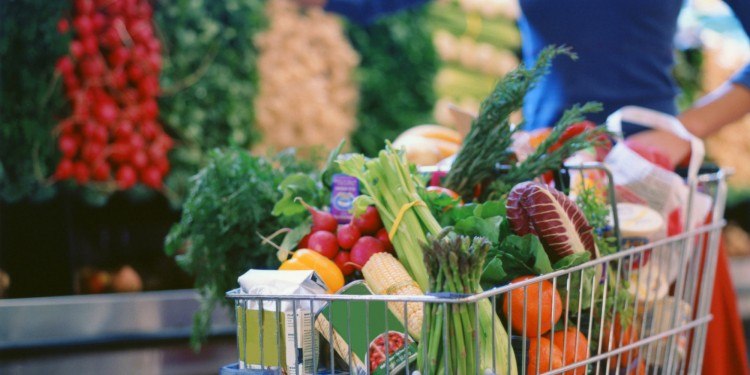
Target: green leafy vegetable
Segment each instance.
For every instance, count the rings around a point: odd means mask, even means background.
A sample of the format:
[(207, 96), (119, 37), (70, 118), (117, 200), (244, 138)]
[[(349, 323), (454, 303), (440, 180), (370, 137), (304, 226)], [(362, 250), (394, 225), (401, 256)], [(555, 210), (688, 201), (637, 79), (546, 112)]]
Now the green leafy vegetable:
[(23, 1), (0, 1), (0, 201), (14, 202), (22, 199), (41, 200), (49, 199), (56, 194), (55, 186), (47, 182), (47, 178), (52, 175), (59, 156), (53, 131), (56, 124), (56, 116), (64, 114), (66, 100), (62, 88), (61, 79), (55, 72), (55, 61), (66, 52), (71, 34), (62, 35), (55, 30), (57, 22), (71, 6), (73, 2), (63, 1), (27, 0)]
[(321, 194), (326, 190), (308, 174), (300, 173), (296, 173), (286, 177), (280, 184), (279, 189), (283, 192), (283, 196), (273, 207), (272, 215), (277, 216), (292, 216), (304, 214), (307, 210), (296, 198), (300, 198), (312, 205), (318, 207), (322, 207), (321, 203), (325, 203), (325, 194)]
[(272, 247), (261, 245), (261, 239), (258, 234), (268, 235), (281, 228), (297, 226), (305, 220), (300, 216), (293, 217), (273, 216), (270, 212), (282, 195), (278, 188), (287, 175), (308, 170), (309, 166), (285, 156), (270, 159), (252, 156), (245, 149), (213, 150), (209, 155), (208, 164), (194, 177), (191, 191), (185, 202), (181, 219), (171, 230), (165, 241), (165, 250), (168, 255), (174, 256), (180, 266), (195, 277), (195, 285), (201, 296), (201, 306), (194, 319), (193, 346), (198, 347), (207, 334), (210, 326), (210, 316), (215, 307), (220, 304), (230, 305), (224, 297), (226, 291), (236, 288), (238, 276), (253, 267), (275, 268), (280, 264)]
[(167, 181), (171, 198), (176, 204), (186, 197), (190, 188), (190, 177), (206, 164), (209, 151), (217, 147), (235, 146), (241, 148), (248, 148), (260, 138), (253, 126), (254, 112), (253, 99), (257, 92), (258, 81), (256, 63), (258, 52), (252, 40), (253, 35), (265, 29), (267, 23), (264, 11), (265, 1), (228, 0), (224, 1), (193, 0), (189, 1), (155, 1), (154, 18), (164, 49), (164, 64), (160, 81), (162, 89), (159, 102), (162, 122), (179, 143), (170, 156), (173, 167)]
[(371, 25), (363, 26), (352, 24), (347, 25), (347, 32), (352, 45), (360, 55), (361, 61), (357, 74), (359, 78), (360, 90), (359, 110), (357, 115), (358, 127), (351, 137), (352, 148), (368, 156), (375, 156), (382, 148), (384, 139), (393, 140), (403, 131), (415, 125), (432, 122), (432, 111), (435, 103), (434, 80), (440, 63), (432, 41), (432, 32), (427, 23), (427, 12), (423, 7), (401, 12), (396, 15), (385, 17)]

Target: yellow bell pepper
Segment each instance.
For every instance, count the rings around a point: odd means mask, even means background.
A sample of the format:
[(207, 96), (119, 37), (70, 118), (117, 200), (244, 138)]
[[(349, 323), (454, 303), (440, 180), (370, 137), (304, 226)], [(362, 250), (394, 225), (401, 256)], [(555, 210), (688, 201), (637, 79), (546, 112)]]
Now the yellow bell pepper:
[(281, 264), (279, 270), (313, 270), (320, 276), (329, 288), (329, 292), (334, 293), (344, 285), (344, 277), (341, 271), (334, 262), (316, 251), (308, 249), (301, 249), (294, 252), (293, 256)]

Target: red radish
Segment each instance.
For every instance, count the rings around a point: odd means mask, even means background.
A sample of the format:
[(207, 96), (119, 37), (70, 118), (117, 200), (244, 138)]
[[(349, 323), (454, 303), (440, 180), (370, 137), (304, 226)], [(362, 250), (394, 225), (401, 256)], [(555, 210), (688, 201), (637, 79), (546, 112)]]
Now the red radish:
[(154, 160), (154, 164), (157, 168), (161, 174), (163, 176), (164, 176), (169, 172), (170, 168), (170, 166), (168, 160), (165, 157)]
[(368, 206), (365, 212), (359, 216), (352, 219), (352, 223), (357, 226), (361, 233), (369, 235), (375, 234), (379, 229), (383, 227), (379, 214), (375, 206)]
[(95, 122), (91, 121), (87, 121), (87, 122), (83, 124), (83, 133), (85, 138), (90, 139), (94, 138), (95, 136), (97, 125)]
[(146, 167), (148, 163), (148, 158), (146, 153), (142, 150), (137, 150), (132, 156), (131, 160), (132, 164), (136, 169), (140, 170)]
[(158, 115), (158, 105), (156, 100), (151, 99), (141, 104), (141, 108), (142, 114), (144, 119), (155, 119)]
[(304, 249), (308, 248), (309, 240), (311, 234), (307, 234), (300, 240), (297, 246), (297, 249)]
[(138, 134), (133, 134), (130, 138), (130, 144), (133, 149), (138, 150), (142, 149), (144, 147), (145, 143), (145, 142), (142, 136)]
[(93, 30), (93, 24), (91, 20), (88, 16), (82, 15), (73, 20), (73, 25), (76, 30), (80, 36), (85, 36), (91, 34)]
[(59, 32), (64, 33), (74, 30), (68, 54), (58, 61), (55, 67), (63, 82), (65, 95), (70, 104), (70, 117), (60, 120), (58, 146), (63, 156), (53, 177), (57, 179), (74, 177), (80, 183), (86, 183), (90, 179), (105, 181), (115, 180), (120, 189), (126, 189), (139, 182), (156, 189), (160, 189), (170, 168), (167, 153), (173, 146), (173, 141), (164, 131), (157, 120), (159, 109), (156, 99), (160, 90), (158, 77), (162, 67), (161, 44), (154, 34), (153, 9), (147, 0), (74, 0), (71, 21), (65, 18), (58, 22)]
[(94, 137), (95, 141), (103, 144), (107, 143), (108, 137), (109, 139), (109, 134), (106, 127), (101, 126), (97, 126), (95, 130)]
[(62, 34), (64, 34), (68, 32), (69, 30), (69, 23), (67, 19), (60, 19), (62, 20), (58, 21), (57, 28), (58, 32)]
[(77, 10), (80, 14), (88, 14), (94, 11), (94, 4), (92, 0), (76, 0), (75, 2), (75, 6)]
[(342, 272), (345, 277), (351, 274), (355, 271), (355, 268), (351, 265), (350, 254), (348, 251), (339, 251), (335, 258), (333, 259), (336, 264)]
[(128, 142), (119, 142), (119, 141), (111, 146), (111, 158), (116, 162), (122, 163), (127, 161), (130, 159), (131, 147)]
[(312, 217), (312, 221), (311, 234), (320, 231), (325, 231), (333, 233), (337, 230), (338, 226), (338, 222), (335, 218), (331, 213), (325, 211), (319, 210), (309, 205), (303, 200), (300, 197), (296, 200), (301, 203), (310, 213)]
[(336, 237), (333, 233), (326, 231), (318, 231), (313, 233), (310, 237), (308, 241), (308, 248), (315, 251), (320, 253), (330, 259), (334, 258), (338, 252), (339, 248)]
[(110, 102), (100, 102), (96, 109), (96, 114), (97, 118), (101, 123), (105, 124), (109, 124), (115, 121), (117, 117), (118, 109), (114, 103)]
[(84, 38), (81, 43), (82, 43), (84, 53), (88, 55), (94, 55), (99, 52), (99, 47), (97, 39), (92, 35)]
[(359, 229), (353, 224), (346, 224), (339, 227), (336, 236), (337, 236), (338, 244), (344, 249), (351, 249), (361, 236)]
[(87, 166), (83, 162), (75, 163), (73, 173), (75, 178), (78, 183), (83, 184), (88, 183), (90, 176), (90, 172)]
[(58, 143), (59, 148), (65, 157), (73, 157), (77, 152), (79, 147), (79, 143), (74, 136), (64, 135), (59, 138)]
[(385, 247), (386, 251), (390, 253), (394, 253), (394, 248), (390, 240), (389, 234), (385, 228), (381, 228), (376, 234), (375, 237), (382, 242)]
[(153, 140), (159, 132), (158, 125), (153, 121), (148, 120), (150, 121), (145, 121), (141, 126), (141, 130), (140, 128), (141, 133), (146, 140)]
[(385, 247), (383, 243), (374, 237), (368, 236), (362, 236), (352, 248), (350, 252), (350, 258), (351, 262), (360, 267), (364, 266), (373, 254), (380, 252), (385, 252)]
[(117, 126), (115, 130), (115, 136), (119, 139), (129, 139), (133, 132), (133, 126), (132, 122), (126, 120), (122, 120)]
[(70, 74), (75, 70), (74, 65), (72, 61), (69, 56), (64, 56), (58, 60), (55, 67), (57, 71), (61, 74)]
[(145, 185), (155, 189), (161, 189), (163, 181), (162, 180), (162, 176), (158, 168), (153, 166), (147, 168), (142, 172), (141, 179)]
[(73, 162), (69, 159), (62, 159), (58, 165), (55, 172), (54, 177), (59, 180), (63, 180), (71, 177), (73, 173), (74, 167)]
[(99, 59), (93, 58), (87, 58), (81, 62), (81, 67), (83, 75), (88, 78), (96, 77), (101, 76), (104, 71), (104, 67), (102, 63)]
[(143, 77), (144, 73), (142, 68), (137, 65), (135, 65), (131, 64), (127, 69), (128, 77), (132, 80), (134, 81), (138, 81)]
[(105, 162), (101, 162), (94, 167), (92, 175), (93, 179), (97, 181), (105, 181), (109, 179), (110, 177), (110, 169), (109, 165)]
[(71, 55), (77, 59), (81, 57), (83, 55), (84, 49), (82, 43), (78, 41), (72, 41), (70, 45), (70, 49)]
[(126, 165), (119, 168), (116, 175), (116, 179), (119, 187), (124, 190), (129, 188), (136, 184), (137, 178), (135, 171), (132, 167)]
[(103, 146), (99, 144), (95, 143), (89, 143), (84, 146), (82, 152), (82, 156), (83, 160), (88, 161), (86, 162), (92, 163), (98, 160), (102, 157), (103, 150)]

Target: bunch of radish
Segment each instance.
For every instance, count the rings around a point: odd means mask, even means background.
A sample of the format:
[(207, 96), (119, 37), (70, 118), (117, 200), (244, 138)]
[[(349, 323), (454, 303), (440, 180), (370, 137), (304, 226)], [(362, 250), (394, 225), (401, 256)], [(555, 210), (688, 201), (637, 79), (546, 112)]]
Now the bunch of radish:
[(118, 188), (125, 190), (140, 182), (154, 189), (160, 189), (170, 166), (166, 155), (174, 143), (157, 121), (158, 109), (156, 98), (159, 93), (159, 73), (162, 67), (161, 44), (155, 36), (152, 21), (153, 9), (147, 0), (75, 0), (71, 22), (65, 17), (58, 22), (58, 29), (61, 33), (74, 32), (69, 54), (60, 58), (56, 65), (56, 71), (62, 77), (66, 97), (73, 107), (70, 116), (62, 120), (55, 129), (59, 133), (58, 146), (62, 156), (53, 178), (57, 180), (73, 179), (81, 185), (94, 181), (105, 182), (114, 180)]
[(395, 252), (377, 210), (374, 206), (369, 206), (365, 212), (359, 216), (352, 219), (350, 223), (340, 225), (331, 213), (305, 205), (312, 216), (312, 225), (310, 233), (299, 242), (297, 249), (307, 248), (318, 252), (334, 261), (345, 276), (352, 274), (357, 269), (361, 269), (373, 254), (380, 252)]

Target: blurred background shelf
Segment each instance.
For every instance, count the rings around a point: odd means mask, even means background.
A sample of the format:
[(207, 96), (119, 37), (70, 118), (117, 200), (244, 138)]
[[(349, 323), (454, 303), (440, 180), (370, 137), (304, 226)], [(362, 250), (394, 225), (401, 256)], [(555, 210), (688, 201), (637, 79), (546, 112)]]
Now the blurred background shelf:
[(12, 299), (0, 300), (0, 374), (48, 373), (65, 374), (96, 373), (165, 374), (200, 374), (217, 373), (220, 366), (236, 361), (235, 326), (226, 310), (218, 308), (214, 313), (210, 339), (198, 354), (188, 346), (193, 315), (199, 305), (197, 293), (191, 289), (169, 291)]

